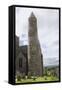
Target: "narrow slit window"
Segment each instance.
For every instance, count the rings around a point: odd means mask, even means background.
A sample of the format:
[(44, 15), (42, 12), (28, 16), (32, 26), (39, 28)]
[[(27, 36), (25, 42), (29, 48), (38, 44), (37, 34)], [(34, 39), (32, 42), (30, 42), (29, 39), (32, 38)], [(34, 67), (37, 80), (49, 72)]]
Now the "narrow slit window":
[(19, 61), (19, 68), (22, 68), (22, 58), (20, 58)]

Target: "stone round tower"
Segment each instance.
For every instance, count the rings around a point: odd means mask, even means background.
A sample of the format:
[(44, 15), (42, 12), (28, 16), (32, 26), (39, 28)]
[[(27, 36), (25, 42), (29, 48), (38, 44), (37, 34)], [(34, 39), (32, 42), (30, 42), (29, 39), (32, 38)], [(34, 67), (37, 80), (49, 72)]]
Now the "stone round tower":
[(41, 51), (40, 44), (38, 38), (37, 25), (37, 20), (33, 12), (32, 12), (29, 18), (29, 22), (28, 20), (29, 24), (28, 38), (29, 43), (28, 48), (28, 72), (32, 75), (38, 76), (42, 76), (43, 74), (43, 56)]

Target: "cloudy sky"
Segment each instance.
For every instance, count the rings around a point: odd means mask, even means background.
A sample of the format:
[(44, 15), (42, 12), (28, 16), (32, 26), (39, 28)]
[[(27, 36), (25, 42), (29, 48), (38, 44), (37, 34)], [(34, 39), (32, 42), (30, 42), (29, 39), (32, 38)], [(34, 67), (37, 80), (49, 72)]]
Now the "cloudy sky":
[(37, 19), (38, 36), (41, 48), (43, 55), (44, 60), (43, 62), (45, 66), (48, 65), (58, 65), (59, 63), (59, 10), (57, 9), (42, 9), (30, 8), (26, 8), (16, 7), (16, 35), (19, 36), (19, 45), (28, 45), (28, 19), (32, 11), (34, 13)]

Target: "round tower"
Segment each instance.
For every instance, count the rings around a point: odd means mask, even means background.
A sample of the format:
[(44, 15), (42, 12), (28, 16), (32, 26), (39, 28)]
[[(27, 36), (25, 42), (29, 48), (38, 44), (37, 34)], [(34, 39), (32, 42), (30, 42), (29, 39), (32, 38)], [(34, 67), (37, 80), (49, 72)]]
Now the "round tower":
[(37, 26), (37, 19), (34, 14), (33, 12), (32, 12), (29, 18), (29, 25), (28, 38), (29, 43), (28, 48), (28, 71), (29, 71), (31, 75), (40, 76), (44, 75), (43, 74), (43, 57), (42, 59), (43, 56), (41, 52), (40, 44), (38, 39)]

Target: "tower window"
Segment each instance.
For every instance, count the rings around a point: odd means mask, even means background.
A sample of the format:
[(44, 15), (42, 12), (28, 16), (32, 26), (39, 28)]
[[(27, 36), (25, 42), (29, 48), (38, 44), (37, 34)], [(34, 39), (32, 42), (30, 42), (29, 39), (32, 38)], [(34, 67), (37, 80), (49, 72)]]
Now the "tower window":
[(19, 68), (22, 68), (22, 58), (19, 58)]

